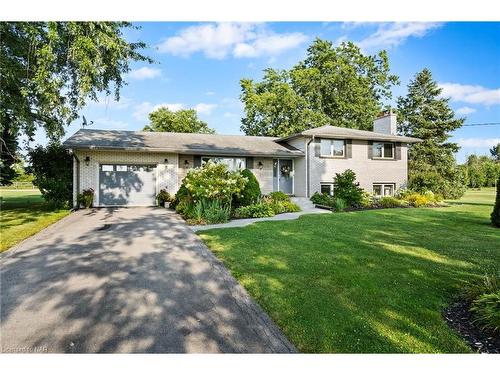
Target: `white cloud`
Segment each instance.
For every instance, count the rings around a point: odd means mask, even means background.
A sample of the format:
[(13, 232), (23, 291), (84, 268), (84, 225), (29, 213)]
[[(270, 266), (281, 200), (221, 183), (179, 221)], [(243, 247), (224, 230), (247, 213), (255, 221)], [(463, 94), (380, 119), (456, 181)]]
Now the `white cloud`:
[(217, 105), (213, 104), (204, 103), (200, 103), (196, 105), (195, 105), (194, 109), (196, 110), (198, 114), (204, 114), (209, 115), (212, 111), (213, 109), (217, 107)]
[(161, 76), (161, 70), (156, 68), (144, 67), (142, 67), (137, 69), (131, 70), (128, 74), (128, 75), (131, 79), (140, 80), (150, 79), (155, 78)]
[(229, 112), (225, 112), (223, 115), (223, 117), (228, 118), (233, 118), (240, 117), (240, 115), (235, 113)]
[(398, 22), (396, 23), (385, 23), (379, 24), (378, 29), (372, 34), (357, 43), (362, 49), (379, 48), (390, 48), (401, 44), (411, 37), (422, 37), (427, 34), (431, 30), (440, 27), (441, 23), (409, 22)]
[(454, 101), (467, 103), (471, 104), (494, 105), (500, 104), (500, 89), (488, 89), (478, 85), (464, 85), (456, 83), (439, 83), (439, 86), (443, 89), (442, 94), (443, 97), (450, 97)]
[(456, 111), (456, 113), (462, 115), (467, 115), (476, 112), (476, 109), (466, 106), (459, 108)]
[(216, 93), (213, 91), (208, 91), (204, 93), (206, 94), (204, 95), (209, 96), (214, 96)]
[(495, 146), (499, 143), (500, 143), (500, 138), (460, 138), (457, 142), (461, 147), (466, 148), (489, 148)]
[(149, 113), (158, 109), (161, 107), (166, 107), (172, 111), (177, 111), (184, 108), (184, 104), (180, 103), (165, 103), (153, 104), (147, 101), (139, 104), (135, 106), (133, 116), (136, 120), (141, 121), (147, 121)]
[(307, 40), (307, 36), (301, 33), (274, 33), (264, 26), (251, 23), (216, 23), (214, 24), (206, 24), (188, 27), (182, 30), (176, 35), (167, 39), (158, 45), (159, 52), (168, 53), (179, 56), (185, 57), (197, 52), (203, 52), (207, 58), (221, 59), (225, 58), (229, 55), (239, 58), (244, 57), (257, 57), (265, 55), (273, 56), (298, 46)]
[(303, 43), (307, 38), (303, 33), (289, 33), (287, 34), (281, 34), (263, 35), (250, 42), (238, 43), (234, 48), (233, 55), (236, 57), (257, 57), (265, 55), (268, 56), (275, 56), (287, 50), (292, 49)]

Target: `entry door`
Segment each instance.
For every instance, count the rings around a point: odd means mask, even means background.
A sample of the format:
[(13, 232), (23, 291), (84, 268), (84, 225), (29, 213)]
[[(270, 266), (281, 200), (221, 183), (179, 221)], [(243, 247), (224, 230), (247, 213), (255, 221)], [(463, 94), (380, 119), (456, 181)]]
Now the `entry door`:
[(293, 160), (289, 159), (273, 159), (273, 191), (280, 191), (286, 194), (293, 194)]
[(151, 165), (122, 165), (100, 164), (99, 181), (99, 206), (151, 206), (155, 205), (156, 191), (156, 167)]

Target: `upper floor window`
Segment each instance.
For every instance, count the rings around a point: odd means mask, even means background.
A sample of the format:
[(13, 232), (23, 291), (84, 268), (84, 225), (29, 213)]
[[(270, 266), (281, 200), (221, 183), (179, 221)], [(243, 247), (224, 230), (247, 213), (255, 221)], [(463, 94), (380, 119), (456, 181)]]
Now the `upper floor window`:
[(244, 169), (246, 168), (246, 159), (244, 158), (234, 158), (212, 157), (203, 157), (201, 158), (202, 164), (203, 164), (209, 161), (211, 161), (215, 163), (220, 163), (225, 164), (228, 168), (228, 170), (232, 171)]
[(373, 142), (373, 158), (385, 158), (390, 159), (394, 158), (394, 143)]
[(321, 139), (321, 149), (320, 156), (335, 157), (344, 157), (345, 155), (345, 140), (325, 139)]

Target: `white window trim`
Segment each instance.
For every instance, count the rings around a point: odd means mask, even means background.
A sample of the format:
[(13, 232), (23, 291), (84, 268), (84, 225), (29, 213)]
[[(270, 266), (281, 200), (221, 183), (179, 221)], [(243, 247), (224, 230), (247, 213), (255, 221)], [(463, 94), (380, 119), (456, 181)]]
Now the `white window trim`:
[[(243, 168), (234, 170), (242, 170), (246, 169), (247, 165), (246, 164), (246, 157), (234, 157), (216, 156), (201, 156), (201, 164), (205, 163), (208, 161), (203, 159), (208, 159), (208, 160), (216, 158), (221, 159), (232, 159), (233, 161), (233, 168), (234, 166), (234, 160), (237, 159), (242, 159), (243, 161)], [(233, 170), (232, 168), (231, 171)]]
[[(346, 152), (346, 140), (344, 139), (325, 138), (321, 138), (320, 143), (322, 139), (323, 140), (327, 140), (330, 141), (330, 153), (328, 154), (321, 154), (321, 145), (320, 148), (320, 157), (329, 158), (345, 158)], [(343, 142), (342, 155), (334, 155), (334, 149), (333, 142), (336, 141), (341, 141)]]
[(320, 185), (320, 192), (322, 195), (321, 188), (324, 185), (328, 185), (330, 187), (330, 191), (329, 195), (332, 196), (333, 196), (333, 183), (331, 182), (321, 182)]
[(391, 144), (392, 148), (392, 157), (386, 157), (384, 156), (380, 157), (376, 156), (372, 156), (373, 160), (374, 159), (378, 159), (391, 160), (395, 159), (395, 144), (392, 142), (373, 142), (372, 146), (372, 155), (373, 155), (374, 148), (375, 144), (381, 144), (383, 145), (382, 150), (382, 155), (384, 154), (385, 144)]
[[(396, 184), (394, 183), (373, 183), (372, 186), (372, 193), (375, 197), (394, 196), (396, 187)], [(386, 186), (391, 186), (392, 190), (392, 195), (386, 195), (384, 194), (384, 190)], [(380, 195), (375, 195), (374, 188), (376, 185), (379, 186), (381, 186), (381, 190), (382, 194)]]

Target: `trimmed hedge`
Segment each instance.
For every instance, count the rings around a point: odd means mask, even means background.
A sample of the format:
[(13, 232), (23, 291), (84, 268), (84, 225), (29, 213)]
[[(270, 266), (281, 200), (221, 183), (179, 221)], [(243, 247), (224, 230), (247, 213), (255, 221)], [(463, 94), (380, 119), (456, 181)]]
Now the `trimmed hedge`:
[(257, 203), (260, 198), (261, 194), (261, 190), (258, 181), (253, 173), (250, 170), (246, 169), (241, 171), (241, 175), (248, 180), (245, 185), (239, 196), (234, 196), (232, 203), (233, 207), (238, 207), (251, 205)]

